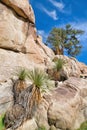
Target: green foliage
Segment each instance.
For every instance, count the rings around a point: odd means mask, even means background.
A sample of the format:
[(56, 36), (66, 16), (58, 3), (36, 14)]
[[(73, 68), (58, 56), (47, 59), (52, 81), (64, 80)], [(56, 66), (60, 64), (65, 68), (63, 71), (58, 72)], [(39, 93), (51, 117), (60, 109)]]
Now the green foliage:
[(41, 127), (40, 127), (37, 129), (35, 130), (45, 130), (47, 129), (43, 126)]
[(25, 80), (28, 74), (28, 73), (29, 72), (24, 69), (20, 69), (18, 73), (17, 74), (19, 78), (19, 80)]
[(48, 79), (48, 77), (45, 73), (38, 69), (35, 69), (28, 72), (28, 77), (36, 87), (40, 88), (46, 84)]
[(75, 57), (76, 56), (80, 53), (82, 47), (79, 40), (78, 36), (82, 35), (84, 32), (84, 31), (76, 29), (73, 29), (69, 23), (65, 28), (53, 28), (50, 33), (47, 39), (47, 44), (50, 44), (56, 55), (57, 54), (63, 54), (64, 52), (64, 50), (66, 50), (68, 55)]
[(49, 35), (47, 39), (47, 43), (50, 43), (52, 46), (53, 51), (54, 50), (56, 54), (62, 54), (63, 53), (62, 49), (63, 51), (63, 46), (65, 45), (63, 45), (66, 35), (66, 33), (64, 29), (60, 28), (53, 28)]
[[(39, 69), (35, 69), (33, 70), (29, 70), (28, 74), (28, 78), (32, 81), (32, 87), (33, 85), (32, 92), (30, 102), (30, 103), (29, 107), (31, 118), (34, 113), (33, 109), (34, 110), (35, 110), (39, 104), (41, 100), (41, 91), (45, 89), (46, 88), (45, 84), (47, 83), (47, 79), (48, 79), (46, 74), (40, 70)], [(43, 129), (38, 129), (41, 130), (45, 130)]]
[(0, 130), (4, 130), (5, 129), (4, 122), (4, 116), (6, 115), (2, 114), (4, 115), (0, 115)]
[(66, 50), (67, 50), (67, 52), (69, 55), (74, 57), (78, 55), (81, 51), (82, 45), (80, 43), (78, 36), (82, 35), (84, 32), (84, 31), (76, 29), (72, 29), (71, 25), (70, 24), (66, 25), (66, 29), (65, 27), (66, 31), (66, 36), (68, 37), (66, 37), (64, 45)]
[(87, 130), (87, 121), (83, 123), (82, 123), (79, 129), (76, 130)]
[(55, 63), (54, 68), (55, 70), (60, 71), (63, 67), (65, 63), (66, 62), (62, 59), (58, 59), (58, 60), (53, 63)]

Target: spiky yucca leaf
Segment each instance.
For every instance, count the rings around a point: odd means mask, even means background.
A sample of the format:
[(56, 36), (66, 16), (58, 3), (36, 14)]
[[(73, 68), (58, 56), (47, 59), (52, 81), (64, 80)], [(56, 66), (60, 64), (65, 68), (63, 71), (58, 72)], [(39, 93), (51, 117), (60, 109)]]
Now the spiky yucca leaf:
[(23, 68), (22, 69), (21, 68), (17, 74), (19, 78), (19, 80), (25, 80), (28, 74), (28, 71)]
[(0, 115), (0, 130), (5, 130), (4, 120), (5, 114), (1, 114), (3, 115)]
[(29, 104), (29, 111), (30, 109), (29, 114), (32, 118), (32, 114), (33, 115), (35, 109), (36, 109), (39, 104), (41, 100), (41, 90), (45, 89), (44, 88), (44, 86), (47, 82), (48, 77), (47, 76), (45, 73), (38, 69), (33, 69), (35, 70), (30, 70), (28, 73), (28, 78), (32, 81), (33, 87), (31, 96)]
[(36, 87), (40, 88), (46, 84), (47, 82), (48, 77), (47, 76), (45, 73), (38, 69), (35, 69), (28, 72), (28, 77)]

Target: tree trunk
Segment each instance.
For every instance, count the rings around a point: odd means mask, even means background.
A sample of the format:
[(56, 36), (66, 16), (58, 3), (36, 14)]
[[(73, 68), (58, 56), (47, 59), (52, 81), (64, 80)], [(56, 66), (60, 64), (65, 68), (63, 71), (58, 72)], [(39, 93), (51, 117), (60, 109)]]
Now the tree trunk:
[(61, 48), (57, 47), (55, 50), (55, 54), (58, 55), (63, 55), (63, 48)]

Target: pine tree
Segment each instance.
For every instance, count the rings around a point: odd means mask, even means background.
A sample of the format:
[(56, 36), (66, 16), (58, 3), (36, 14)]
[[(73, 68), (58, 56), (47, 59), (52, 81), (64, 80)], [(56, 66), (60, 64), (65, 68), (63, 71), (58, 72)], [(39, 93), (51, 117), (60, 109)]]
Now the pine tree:
[(75, 57), (76, 56), (80, 53), (82, 46), (80, 43), (80, 41), (78, 37), (78, 36), (83, 34), (84, 32), (84, 31), (76, 29), (73, 29), (69, 23), (64, 29), (62, 28), (53, 28), (49, 35), (47, 39), (47, 44), (49, 43), (54, 51), (56, 55), (57, 54), (59, 55), (64, 54), (64, 50), (66, 50), (68, 55)]

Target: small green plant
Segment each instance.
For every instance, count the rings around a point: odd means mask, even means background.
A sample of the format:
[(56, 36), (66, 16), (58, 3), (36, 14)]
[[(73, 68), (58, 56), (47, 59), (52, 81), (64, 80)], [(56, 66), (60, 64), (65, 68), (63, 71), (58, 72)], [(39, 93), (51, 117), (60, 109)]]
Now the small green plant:
[(36, 87), (41, 88), (47, 83), (48, 77), (44, 72), (38, 69), (35, 69), (28, 72), (28, 77)]
[(27, 70), (26, 70), (22, 68), (23, 69), (20, 69), (17, 75), (18, 75), (20, 81), (21, 80), (25, 80), (28, 74)]
[(4, 118), (5, 114), (1, 114), (3, 115), (0, 115), (0, 130), (4, 130), (5, 128), (4, 122)]
[(29, 107), (30, 113), (31, 118), (33, 114), (34, 113), (33, 110), (35, 110), (39, 104), (41, 100), (41, 90), (43, 90), (46, 86), (45, 85), (47, 82), (47, 75), (45, 73), (38, 69), (33, 69), (35, 70), (30, 70), (28, 73), (28, 78), (31, 80), (32, 84), (32, 89), (30, 101)]
[(58, 58), (58, 60), (53, 63), (55, 63), (54, 68), (54, 70), (59, 71), (62, 69), (65, 63), (65, 61), (64, 60), (60, 58), (59, 60)]
[(87, 130), (87, 121), (86, 121), (82, 123), (79, 129), (76, 130)]

